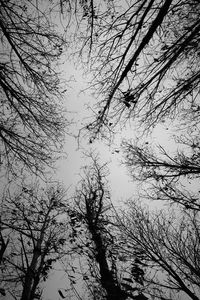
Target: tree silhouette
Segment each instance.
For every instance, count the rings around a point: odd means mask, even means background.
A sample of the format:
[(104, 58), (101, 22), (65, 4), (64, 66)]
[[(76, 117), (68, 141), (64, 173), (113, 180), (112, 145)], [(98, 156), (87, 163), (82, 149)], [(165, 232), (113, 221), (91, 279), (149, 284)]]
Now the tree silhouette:
[(56, 32), (56, 26), (52, 21), (52, 17), (54, 12), (51, 4), (40, 1), (10, 1), (0, 0), (0, 32), (1, 36), (0, 43), (1, 50), (0, 57), (0, 81), (1, 121), (0, 125), (1, 163), (6, 170), (14, 174), (19, 173), (19, 166), (25, 166), (28, 170), (36, 173), (44, 171), (44, 166), (50, 166), (56, 152), (59, 152), (62, 144), (66, 122), (60, 102), (62, 98), (62, 83), (59, 77), (58, 66), (60, 58), (65, 46), (65, 41), (62, 33)]
[(200, 174), (198, 133), (198, 129), (192, 134), (177, 137), (178, 148), (175, 144), (174, 154), (171, 154), (162, 147), (159, 147), (159, 153), (157, 148), (150, 148), (149, 144), (137, 145), (139, 144), (126, 141), (123, 143), (123, 147), (125, 155), (125, 164), (129, 170), (132, 178), (146, 184), (146, 191), (145, 196), (154, 200), (159, 200), (168, 201), (172, 204), (180, 204), (183, 208), (188, 209), (199, 210), (200, 208), (199, 190), (196, 184)]
[(124, 299), (148, 299), (144, 294), (145, 287), (143, 286), (144, 278), (144, 272), (141, 265), (137, 264), (137, 256), (129, 255), (124, 251), (124, 246), (118, 237), (118, 227), (114, 222), (114, 212), (111, 208), (110, 195), (107, 185), (107, 180), (108, 172), (106, 164), (100, 164), (97, 157), (92, 154), (92, 164), (88, 166), (84, 169), (84, 174), (75, 195), (75, 205), (69, 211), (72, 229), (71, 239), (73, 256), (75, 251), (82, 259), (84, 263), (80, 271), (86, 284), (89, 295), (95, 299), (121, 300)]
[(195, 300), (199, 299), (199, 238), (199, 211), (195, 211), (175, 212), (171, 210), (169, 215), (162, 211), (155, 213), (150, 213), (135, 201), (128, 201), (128, 209), (123, 215), (123, 222), (120, 222), (121, 226), (121, 232), (124, 233), (124, 238), (129, 246), (129, 251), (133, 251), (137, 247), (149, 267), (152, 267), (146, 273), (145, 279), (149, 284), (146, 289), (146, 293), (150, 296), (156, 297), (156, 299), (180, 299), (179, 297), (185, 297), (186, 295), (191, 299)]
[(67, 234), (66, 215), (64, 217), (65, 205), (65, 192), (62, 186), (58, 184), (51, 185), (45, 190), (37, 184), (34, 185), (24, 186), (12, 197), (8, 195), (3, 200), (1, 211), (1, 233), (2, 239), (7, 239), (7, 249), (3, 256), (0, 268), (1, 272), (1, 290), (14, 299), (26, 300), (41, 299), (42, 291), (41, 283), (46, 280), (55, 262), (65, 254), (64, 246), (66, 241)]
[[(199, 40), (200, 24), (199, 20), (200, 2), (195, 0), (190, 1), (184, 0), (177, 1), (173, 0), (145, 0), (132, 2), (122, 1), (106, 1), (100, 4), (96, 1), (81, 1), (80, 9), (77, 8), (77, 17), (82, 26), (78, 26), (77, 35), (80, 45), (75, 52), (93, 75), (91, 86), (97, 98), (94, 117), (87, 126), (93, 138), (101, 136), (106, 137), (106, 132), (112, 132), (117, 124), (131, 119), (138, 125), (145, 125), (145, 129), (149, 129), (159, 121), (168, 117), (173, 118), (178, 115), (187, 120), (191, 112), (199, 116), (198, 108), (199, 72)], [(109, 124), (112, 119), (112, 125)]]

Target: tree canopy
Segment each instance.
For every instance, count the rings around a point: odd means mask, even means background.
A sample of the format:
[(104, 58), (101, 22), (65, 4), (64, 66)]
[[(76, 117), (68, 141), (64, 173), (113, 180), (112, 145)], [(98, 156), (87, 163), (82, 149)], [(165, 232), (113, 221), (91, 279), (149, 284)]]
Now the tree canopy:
[(44, 170), (44, 166), (50, 166), (56, 151), (59, 152), (63, 141), (66, 122), (61, 104), (62, 94), (64, 87), (60, 76), (58, 67), (60, 58), (65, 48), (66, 43), (62, 32), (57, 30), (56, 25), (51, 19), (54, 13), (52, 4), (39, 1), (8, 1), (0, 0), (0, 45), (1, 50), (0, 57), (0, 86), (1, 116), (0, 133), (1, 151), (0, 149), (2, 167), (6, 170), (15, 174), (20, 166), (36, 173), (40, 171)]
[(106, 132), (112, 132), (116, 125), (123, 124), (128, 120), (134, 121), (138, 124), (143, 126), (143, 130), (150, 130), (157, 122), (167, 118), (173, 119), (179, 117), (198, 121), (199, 50), (199, 32), (200, 28), (199, 17), (199, 1), (195, 0), (190, 1), (184, 0), (146, 0), (142, 1), (104, 1), (100, 3), (96, 1), (81, 1), (79, 14), (77, 13), (80, 22), (76, 34), (79, 40), (77, 54), (92, 76), (91, 87), (97, 100), (94, 108), (94, 116), (87, 127), (93, 137), (106, 136)]
[(66, 252), (65, 246), (68, 231), (67, 230), (66, 195), (64, 188), (59, 184), (49, 184), (44, 188), (37, 183), (30, 185), (24, 185), (18, 189), (13, 196), (9, 193), (5, 194), (1, 207), (0, 215), (1, 241), (1, 262), (0, 266), (1, 290), (12, 299), (30, 300), (37, 299), (41, 299), (42, 295), (42, 284), (46, 281), (51, 270), (56, 261), (62, 257)]
[[(8, 294), (14, 299), (26, 300), (43, 299), (42, 288), (57, 260), (63, 264), (70, 286), (56, 291), (63, 300), (73, 292), (74, 299), (115, 300), (176, 300), (184, 298), (198, 300), (200, 283), (199, 234), (200, 191), (198, 186), (200, 170), (199, 114), (200, 110), (199, 95), (200, 73), (200, 0), (110, 0), (100, 1), (94, 0), (28, 1), (0, 0), (0, 100), (1, 104), (0, 137), (0, 161), (2, 174), (11, 175), (11, 183), (17, 187), (16, 191), (7, 190), (2, 193), (0, 215), (0, 296)], [(114, 207), (108, 183), (108, 168), (106, 163), (101, 164), (93, 153), (90, 157), (93, 163), (84, 167), (81, 179), (69, 201), (65, 201), (65, 191), (61, 185), (49, 185), (43, 182), (42, 186), (21, 181), (18, 187), (14, 180), (20, 175), (28, 174), (27, 180), (32, 181), (31, 175), (40, 176), (53, 163), (62, 148), (67, 121), (61, 101), (67, 88), (60, 74), (62, 54), (66, 51), (91, 77), (89, 89), (94, 98), (93, 117), (84, 125), (89, 137), (89, 144), (102, 137), (104, 141), (129, 123), (131, 130), (136, 129), (137, 138), (123, 141), (121, 145), (124, 165), (128, 170), (132, 180), (139, 182), (139, 202), (134, 195), (126, 203), (123, 210)], [(174, 144), (164, 147), (150, 138), (157, 124), (168, 125), (170, 130), (175, 125)], [(147, 200), (161, 201), (166, 207), (153, 212), (142, 204)], [(79, 278), (84, 284), (84, 292), (79, 294), (76, 288)], [(65, 21), (62, 25), (58, 20), (61, 16)]]

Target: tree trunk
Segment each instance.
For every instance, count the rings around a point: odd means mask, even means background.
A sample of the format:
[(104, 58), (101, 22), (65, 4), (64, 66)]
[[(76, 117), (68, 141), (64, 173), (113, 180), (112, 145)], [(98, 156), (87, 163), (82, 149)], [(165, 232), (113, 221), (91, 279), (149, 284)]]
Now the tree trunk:
[(38, 260), (41, 254), (40, 248), (36, 247), (34, 250), (32, 260), (30, 265), (27, 270), (25, 278), (24, 287), (23, 285), (23, 290), (21, 298), (21, 300), (31, 300), (31, 296), (32, 286), (34, 282), (35, 275)]
[(0, 234), (1, 247), (0, 252), (0, 265), (1, 265), (3, 258), (4, 253), (7, 247), (9, 240), (8, 240), (5, 242), (3, 237), (1, 233)]
[(98, 230), (94, 224), (89, 224), (89, 231), (90, 231), (92, 235), (92, 239), (96, 247), (97, 254), (96, 255), (96, 260), (99, 264), (100, 272), (102, 287), (106, 290), (107, 294), (107, 300), (124, 300), (128, 298), (128, 295), (122, 290), (121, 289), (115, 279), (109, 267), (106, 257), (106, 253), (104, 245), (102, 239), (101, 233), (98, 232)]

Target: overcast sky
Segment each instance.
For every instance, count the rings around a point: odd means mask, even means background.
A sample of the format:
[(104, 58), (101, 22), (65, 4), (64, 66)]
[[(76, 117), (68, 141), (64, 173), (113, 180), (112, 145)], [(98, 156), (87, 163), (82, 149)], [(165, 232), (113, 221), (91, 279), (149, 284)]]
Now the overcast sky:
[[(81, 167), (86, 165), (87, 161), (83, 152), (91, 150), (98, 154), (102, 163), (109, 162), (108, 166), (110, 171), (109, 182), (111, 193), (111, 200), (116, 207), (121, 207), (126, 199), (136, 197), (138, 189), (138, 185), (132, 181), (126, 168), (120, 163), (123, 159), (123, 154), (120, 149), (120, 145), (122, 138), (134, 138), (135, 136), (134, 132), (128, 128), (116, 136), (114, 143), (110, 146), (106, 145), (103, 141), (96, 141), (91, 145), (89, 142), (89, 138), (81, 138), (79, 146), (77, 140), (72, 135), (76, 136), (88, 117), (91, 116), (91, 111), (87, 109), (88, 102), (94, 103), (94, 99), (90, 96), (89, 91), (81, 94), (81, 90), (86, 87), (86, 78), (82, 76), (81, 70), (77, 70), (73, 64), (66, 61), (64, 65), (64, 73), (67, 78), (73, 78), (67, 91), (64, 104), (66, 105), (69, 115), (73, 120), (73, 124), (70, 126), (69, 131), (71, 135), (67, 135), (64, 149), (68, 157), (59, 160), (56, 175), (57, 178), (62, 181), (66, 188), (69, 188), (69, 194), (72, 194), (77, 184), (80, 179)], [(46, 285), (46, 300), (59, 300), (58, 288), (67, 288), (66, 275), (61, 272), (55, 272), (51, 276), (51, 280)], [(166, 148), (170, 148), (172, 140), (170, 140), (169, 133), (169, 126), (165, 125), (159, 125), (154, 130), (151, 137), (146, 138), (152, 145), (156, 145), (160, 144)], [(154, 207), (159, 207), (158, 203), (148, 203), (147, 205)]]
[[(132, 196), (137, 193), (136, 186), (130, 177), (126, 168), (121, 163), (123, 159), (123, 154), (120, 148), (120, 145), (123, 138), (132, 139), (136, 137), (134, 130), (128, 127), (116, 135), (114, 142), (109, 146), (103, 141), (96, 141), (92, 144), (89, 143), (89, 137), (81, 136), (79, 141), (72, 135), (77, 136), (79, 131), (84, 125), (92, 113), (87, 104), (93, 105), (95, 101), (90, 94), (90, 91), (81, 92), (87, 85), (86, 80), (81, 69), (77, 70), (73, 64), (66, 61), (64, 65), (64, 72), (66, 79), (69, 78), (73, 79), (69, 84), (64, 103), (67, 109), (70, 119), (73, 119), (73, 123), (69, 128), (70, 135), (66, 135), (65, 147), (63, 147), (68, 157), (59, 160), (56, 176), (63, 182), (66, 187), (70, 187), (70, 192), (73, 192), (75, 186), (80, 179), (81, 167), (86, 164), (86, 160), (84, 152), (89, 151), (93, 151), (98, 154), (102, 163), (109, 162), (109, 166), (110, 174), (109, 178), (112, 194), (112, 198), (116, 205), (123, 199), (124, 200)], [(171, 148), (172, 143), (172, 138), (170, 138), (170, 127), (166, 124), (156, 126), (150, 138), (145, 136), (144, 139), (150, 142), (152, 146), (161, 145), (167, 148)]]
[[(69, 193), (72, 194), (80, 178), (81, 168), (88, 163), (83, 153), (87, 151), (92, 151), (98, 154), (102, 163), (108, 162), (110, 172), (109, 181), (111, 192), (111, 200), (116, 207), (123, 205), (123, 201), (131, 197), (136, 197), (138, 190), (138, 185), (132, 181), (126, 168), (120, 163), (123, 159), (123, 154), (120, 148), (120, 145), (123, 138), (132, 139), (136, 138), (136, 132), (127, 125), (127, 128), (117, 134), (116, 134), (114, 142), (110, 145), (112, 146), (106, 145), (104, 141), (96, 141), (92, 144), (89, 143), (89, 137), (81, 136), (79, 143), (75, 137), (86, 122), (91, 117), (92, 113), (88, 106), (94, 104), (95, 100), (90, 94), (90, 90), (82, 92), (88, 86), (86, 81), (90, 78), (85, 76), (82, 67), (77, 68), (73, 63), (69, 61), (67, 55), (62, 71), (65, 80), (70, 81), (65, 94), (64, 103), (67, 110), (67, 118), (74, 121), (69, 127), (69, 135), (66, 135), (66, 138), (64, 150), (66, 153), (66, 157), (58, 161), (55, 177), (62, 181), (66, 188), (69, 188)], [(167, 149), (172, 149), (173, 142), (171, 136), (171, 127), (167, 124), (163, 124), (155, 127), (151, 137), (142, 137), (154, 146), (161, 145)], [(46, 299), (44, 300), (59, 300), (58, 289), (62, 287), (67, 289), (66, 275), (55, 272), (51, 279), (47, 284)], [(158, 203), (149, 203), (147, 204), (153, 207), (159, 207)], [(66, 282), (66, 286), (62, 285)]]

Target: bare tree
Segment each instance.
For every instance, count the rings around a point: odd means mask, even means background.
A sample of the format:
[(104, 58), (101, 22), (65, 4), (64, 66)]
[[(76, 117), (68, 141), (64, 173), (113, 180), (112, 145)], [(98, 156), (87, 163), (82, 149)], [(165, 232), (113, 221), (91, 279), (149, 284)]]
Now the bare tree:
[(1, 210), (1, 234), (3, 239), (9, 238), (6, 251), (3, 256), (2, 263), (0, 268), (1, 272), (1, 290), (13, 297), (13, 299), (30, 300), (37, 299), (41, 299), (42, 292), (41, 283), (46, 280), (55, 262), (64, 255), (66, 251), (64, 247), (67, 235), (67, 227), (65, 210), (66, 206), (65, 200), (65, 192), (63, 188), (60, 184), (55, 185), (51, 185), (46, 189), (41, 188), (38, 184), (30, 186), (23, 186), (19, 192), (13, 197), (7, 196), (4, 200)]
[(106, 136), (106, 132), (111, 132), (120, 121), (133, 120), (137, 123), (145, 125), (146, 129), (167, 117), (173, 118), (178, 115), (182, 117), (188, 117), (188, 111), (195, 113), (199, 119), (198, 103), (199, 81), (199, 34), (200, 30), (199, 15), (199, 1), (171, 0), (117, 1), (106, 1), (102, 2), (91, 0), (93, 1), (81, 1), (79, 6), (77, 1), (71, 1), (76, 4), (76, 16), (81, 24), (78, 28), (77, 33), (80, 46), (76, 51), (93, 76), (91, 85), (97, 98), (97, 103), (95, 107), (95, 116), (87, 127), (94, 138), (100, 135)]
[(69, 215), (71, 220), (72, 234), (71, 232), (72, 254), (76, 253), (83, 262), (80, 271), (84, 280), (91, 299), (106, 299), (111, 300), (134, 299), (143, 300), (148, 299), (144, 294), (145, 288), (143, 285), (143, 278), (144, 272), (141, 267), (136, 264), (135, 260), (137, 257), (133, 255), (128, 255), (124, 250), (124, 246), (118, 237), (118, 231), (114, 221), (114, 211), (112, 208), (110, 200), (110, 193), (107, 186), (107, 178), (108, 172), (106, 164), (99, 164), (97, 157), (92, 156), (92, 164), (84, 169), (84, 173), (81, 181), (75, 195), (75, 206), (69, 210)]
[(128, 248), (130, 252), (137, 248), (142, 255), (143, 259), (148, 266), (144, 281), (148, 281), (149, 285), (146, 291), (150, 296), (156, 297), (156, 299), (185, 299), (185, 297), (196, 300), (199, 300), (199, 283), (200, 279), (199, 266), (200, 261), (199, 258), (199, 211), (186, 211), (182, 213), (178, 213), (171, 210), (169, 215), (162, 211), (153, 214), (134, 201), (129, 201), (128, 209), (124, 214), (122, 219), (120, 220), (121, 232), (127, 242)]
[(199, 145), (198, 128), (195, 133), (177, 137), (177, 143), (174, 147), (174, 153), (171, 154), (162, 147), (156, 148), (157, 147), (151, 148), (149, 144), (138, 145), (137, 143), (127, 142), (127, 141), (123, 143), (123, 147), (125, 155), (125, 159), (124, 161), (130, 173), (130, 175), (134, 180), (138, 180), (145, 185), (145, 196), (154, 200), (167, 200), (172, 204), (180, 204), (183, 208), (188, 209), (199, 210), (200, 206), (199, 191), (197, 183), (200, 174), (199, 153)]
[(66, 124), (61, 103), (62, 95), (64, 88), (63, 82), (59, 76), (59, 60), (65, 48), (65, 40), (60, 26), (60, 34), (57, 29), (58, 24), (56, 24), (51, 20), (57, 19), (50, 1), (45, 2), (32, 0), (27, 3), (27, 1), (10, 1), (0, 0), (0, 46), (1, 50), (0, 57), (0, 81), (1, 121), (0, 123), (1, 163), (7, 171), (12, 171), (15, 175), (20, 166), (24, 166), (28, 169), (36, 173), (44, 170), (44, 166), (50, 166), (55, 157), (55, 153), (60, 151), (64, 136), (64, 131)]

